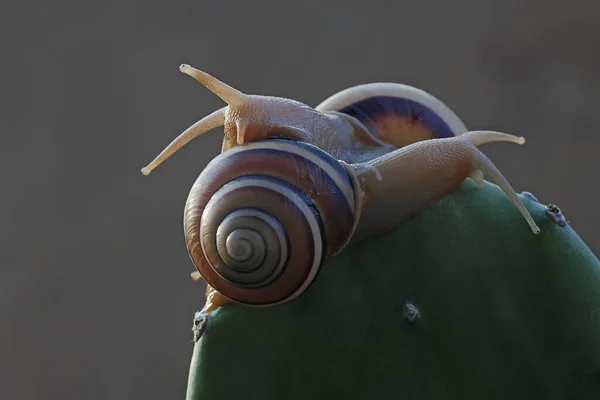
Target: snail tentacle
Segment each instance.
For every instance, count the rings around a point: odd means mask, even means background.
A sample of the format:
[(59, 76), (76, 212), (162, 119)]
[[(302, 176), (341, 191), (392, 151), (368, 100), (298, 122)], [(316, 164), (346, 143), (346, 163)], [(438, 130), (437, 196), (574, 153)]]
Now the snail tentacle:
[(240, 107), (248, 102), (248, 96), (240, 91), (228, 85), (205, 72), (192, 67), (187, 64), (182, 64), (180, 67), (180, 71), (193, 78), (219, 97), (230, 106), (235, 107)]
[(145, 176), (149, 174), (157, 167), (176, 152), (192, 140), (201, 135), (213, 129), (223, 125), (225, 120), (225, 108), (222, 108), (205, 117), (191, 126), (170, 143), (152, 162), (142, 169), (142, 172)]
[[(474, 167), (476, 171), (480, 171), (480, 181), (483, 182), (483, 177), (487, 177), (493, 183), (499, 186), (511, 200), (514, 205), (520, 212), (526, 220), (534, 234), (539, 234), (540, 230), (531, 215), (517, 195), (515, 191), (507, 180), (494, 164), (491, 162), (487, 156), (477, 149), (474, 150)], [(469, 140), (476, 146), (492, 142), (510, 142), (522, 145), (527, 141), (523, 137), (495, 131), (470, 131), (461, 136), (463, 140)]]
[(471, 141), (474, 145), (479, 146), (483, 144), (494, 142), (508, 142), (515, 143), (521, 145), (525, 144), (526, 141), (524, 137), (512, 135), (507, 133), (495, 131), (487, 130), (473, 130), (475, 131), (470, 131), (463, 134), (463, 139)]
[(536, 235), (540, 233), (540, 229), (533, 219), (531, 215), (517, 195), (515, 191), (507, 180), (493, 163), (481, 151), (477, 151), (473, 153), (474, 155), (474, 166), (481, 171), (483, 176), (487, 177), (491, 182), (499, 186), (511, 200), (514, 205), (521, 213), (529, 225), (532, 231)]
[(485, 183), (484, 180), (485, 177), (483, 171), (476, 169), (471, 173), (470, 178), (474, 180), (476, 184), (480, 187), (483, 187)]

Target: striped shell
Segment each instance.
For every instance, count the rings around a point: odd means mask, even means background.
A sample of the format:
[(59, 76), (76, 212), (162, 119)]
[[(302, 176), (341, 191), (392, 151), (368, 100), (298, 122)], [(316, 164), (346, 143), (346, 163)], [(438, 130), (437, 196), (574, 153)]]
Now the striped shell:
[(272, 139), (253, 142), (231, 148), (214, 159), (200, 175), (191, 190), (185, 207), (184, 226), (188, 251), (199, 272), (210, 285), (231, 300), (251, 305), (270, 305), (290, 300), (304, 291), (314, 279), (324, 259), (339, 252), (351, 237), (355, 221), (354, 194), (351, 181), (343, 166), (325, 152), (309, 144), (286, 140)]

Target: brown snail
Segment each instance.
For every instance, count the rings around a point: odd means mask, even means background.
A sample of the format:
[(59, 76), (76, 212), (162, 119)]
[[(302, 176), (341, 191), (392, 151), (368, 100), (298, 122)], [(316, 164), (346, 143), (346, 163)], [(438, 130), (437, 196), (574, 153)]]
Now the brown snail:
[(502, 188), (522, 214), (534, 233), (539, 233), (539, 229), (511, 186), (488, 158), (477, 149), (478, 145), (496, 140), (524, 144), (524, 138), (493, 131), (468, 131), (460, 119), (444, 104), (429, 94), (413, 87), (390, 83), (360, 85), (340, 92), (314, 108), (293, 100), (275, 97), (244, 94), (209, 75), (183, 64), (180, 69), (200, 82), (228, 104), (187, 129), (141, 172), (146, 175), (186, 143), (205, 132), (223, 124), (225, 135), (221, 154), (209, 163), (192, 187), (184, 210), (184, 229), (188, 251), (197, 269), (209, 286), (230, 300), (251, 305), (273, 305), (288, 301), (303, 293), (314, 280), (324, 259), (336, 255), (350, 243), (389, 231), (456, 188), (468, 177), (483, 185), (484, 176)]

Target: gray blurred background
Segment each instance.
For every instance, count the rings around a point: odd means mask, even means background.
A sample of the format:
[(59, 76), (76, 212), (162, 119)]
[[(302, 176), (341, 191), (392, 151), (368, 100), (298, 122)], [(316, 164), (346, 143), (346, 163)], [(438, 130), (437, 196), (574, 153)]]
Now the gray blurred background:
[(364, 82), (391, 81), (421, 86), (448, 104), (473, 129), (496, 129), (527, 136), (526, 146), (492, 144), (483, 148), (518, 191), (529, 190), (544, 203), (557, 203), (595, 253), (600, 254), (600, 169), (597, 156), (600, 148), (600, 2), (531, 0), (469, 1), (264, 1), (63, 1), (3, 2), (0, 9), (1, 72), (0, 77), (0, 175), (3, 189), (0, 198), (0, 399), (184, 399), (191, 345), (192, 314), (203, 305), (204, 287), (188, 278), (192, 267), (183, 242), (182, 211), (190, 186), (207, 162), (219, 152), (223, 129), (216, 130), (193, 142), (146, 178), (139, 171), (183, 129), (223, 105), (217, 97), (177, 70), (182, 61), (197, 66), (246, 92), (290, 97), (314, 105), (341, 89)]

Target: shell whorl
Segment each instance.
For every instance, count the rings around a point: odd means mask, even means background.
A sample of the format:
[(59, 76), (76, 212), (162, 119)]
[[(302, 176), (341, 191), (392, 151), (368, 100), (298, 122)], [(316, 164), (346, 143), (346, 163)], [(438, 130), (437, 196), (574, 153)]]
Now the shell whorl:
[(352, 182), (344, 167), (328, 154), (309, 144), (280, 139), (268, 139), (237, 146), (221, 154), (208, 164), (191, 189), (184, 212), (184, 227), (188, 251), (199, 272), (211, 286), (230, 299), (241, 303), (257, 305), (271, 305), (290, 300), (303, 292), (314, 279), (325, 257), (335, 255), (345, 247), (352, 235), (355, 224), (355, 208)]

